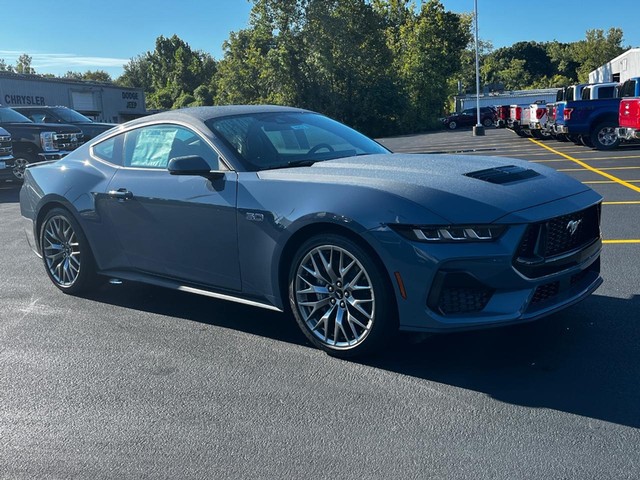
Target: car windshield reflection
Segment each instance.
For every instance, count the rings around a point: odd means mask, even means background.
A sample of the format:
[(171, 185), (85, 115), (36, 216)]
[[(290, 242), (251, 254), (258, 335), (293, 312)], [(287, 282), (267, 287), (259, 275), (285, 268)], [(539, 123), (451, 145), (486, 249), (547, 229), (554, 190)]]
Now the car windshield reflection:
[(352, 156), (385, 153), (389, 151), (369, 138), (341, 124), (321, 115), (311, 113), (281, 112), (245, 115), (211, 119), (207, 123), (210, 129), (229, 147), (234, 151), (247, 170), (254, 171), (312, 165), (313, 163)]

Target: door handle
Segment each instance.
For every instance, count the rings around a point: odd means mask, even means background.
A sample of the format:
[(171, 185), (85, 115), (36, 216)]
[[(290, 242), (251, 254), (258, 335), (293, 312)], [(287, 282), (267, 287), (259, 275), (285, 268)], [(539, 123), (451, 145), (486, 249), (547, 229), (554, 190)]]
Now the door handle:
[(133, 198), (133, 193), (129, 191), (125, 188), (121, 188), (117, 190), (112, 190), (108, 191), (108, 196), (114, 198), (122, 200), (129, 200)]

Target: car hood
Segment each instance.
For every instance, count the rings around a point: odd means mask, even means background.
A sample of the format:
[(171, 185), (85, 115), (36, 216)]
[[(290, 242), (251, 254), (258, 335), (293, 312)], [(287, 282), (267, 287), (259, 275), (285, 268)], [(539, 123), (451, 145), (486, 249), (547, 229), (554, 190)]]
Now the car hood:
[(421, 206), (453, 223), (480, 222), (491, 223), (508, 214), (554, 201), (589, 190), (586, 186), (566, 175), (547, 167), (517, 159), (485, 156), (418, 154), (380, 154), (345, 158), (316, 163), (312, 166), (262, 171), (258, 175), (264, 179), (305, 182), (311, 184), (337, 184), (374, 189), (402, 197)]

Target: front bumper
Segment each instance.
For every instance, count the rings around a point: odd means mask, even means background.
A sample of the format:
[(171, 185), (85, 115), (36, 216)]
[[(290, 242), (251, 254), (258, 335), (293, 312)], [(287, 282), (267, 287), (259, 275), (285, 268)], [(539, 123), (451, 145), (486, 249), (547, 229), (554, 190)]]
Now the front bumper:
[(15, 178), (13, 174), (14, 162), (13, 157), (0, 157), (0, 180), (4, 180), (11, 179)]
[[(552, 314), (578, 302), (590, 295), (601, 285), (600, 266), (601, 241), (599, 237), (576, 249), (549, 258), (535, 273), (523, 264), (517, 264), (516, 258), (529, 224), (512, 224), (500, 238), (493, 242), (461, 244), (431, 244), (408, 241), (392, 230), (372, 232), (388, 251), (393, 244), (391, 259), (384, 260), (395, 288), (399, 315), (400, 329), (405, 331), (446, 332), (487, 328), (527, 322)], [(404, 297), (396, 280), (398, 271), (403, 283)], [(566, 211), (557, 216), (563, 219)]]
[(56, 152), (47, 152), (39, 153), (38, 156), (40, 161), (57, 160), (62, 159), (72, 151), (58, 151)]

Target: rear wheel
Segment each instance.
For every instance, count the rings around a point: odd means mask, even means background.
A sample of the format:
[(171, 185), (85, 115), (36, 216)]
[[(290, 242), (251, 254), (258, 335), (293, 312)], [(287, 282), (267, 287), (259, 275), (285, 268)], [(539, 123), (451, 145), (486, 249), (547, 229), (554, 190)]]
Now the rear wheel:
[(397, 329), (396, 315), (391, 288), (385, 274), (368, 253), (351, 240), (338, 235), (329, 234), (313, 237), (300, 246), (291, 265), (289, 277), (289, 302), (297, 323), (307, 338), (317, 347), (335, 356), (346, 358), (376, 352)]
[(489, 118), (486, 118), (482, 120), (482, 125), (485, 127), (490, 127), (493, 125), (493, 121)]
[(590, 136), (590, 139), (596, 149), (601, 150), (610, 150), (619, 146), (620, 140), (615, 131), (617, 126), (612, 122), (603, 122), (594, 128)]
[(56, 287), (66, 293), (75, 294), (88, 290), (95, 285), (97, 277), (94, 258), (87, 241), (79, 225), (68, 211), (60, 208), (55, 208), (48, 213), (43, 222), (40, 235), (40, 249), (47, 274)]

